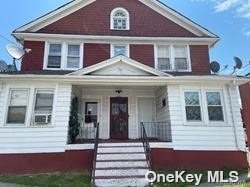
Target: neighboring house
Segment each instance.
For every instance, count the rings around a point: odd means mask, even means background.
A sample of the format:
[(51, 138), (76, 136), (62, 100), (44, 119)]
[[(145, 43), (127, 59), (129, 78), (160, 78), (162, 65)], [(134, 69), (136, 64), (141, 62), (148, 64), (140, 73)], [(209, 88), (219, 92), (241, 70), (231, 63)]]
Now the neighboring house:
[(240, 92), (242, 103), (242, 114), (245, 130), (246, 128), (246, 137), (247, 145), (249, 148), (250, 142), (250, 96), (250, 85), (248, 82), (247, 84), (241, 85), (240, 88)]
[[(141, 127), (143, 122), (150, 143), (153, 168), (197, 168), (201, 169), (230, 168), (242, 168), (247, 166), (246, 148), (238, 94), (238, 86), (247, 82), (244, 78), (214, 75), (210, 74), (209, 50), (220, 40), (217, 36), (179, 13), (156, 0), (75, 0), (15, 30), (12, 34), (25, 47), (33, 50), (22, 59), (21, 72), (5, 74), (0, 74), (0, 150), (0, 173), (21, 173), (83, 170), (92, 168), (94, 146), (89, 140), (95, 138), (93, 131), (95, 121), (100, 123), (100, 142), (118, 142), (122, 144), (100, 144), (99, 149), (108, 153), (113, 151), (114, 146), (118, 145), (120, 153), (123, 149), (129, 152), (126, 148), (139, 146), (138, 142), (142, 136)], [(80, 104), (81, 127), (77, 142), (83, 144), (68, 145), (68, 126), (72, 97), (78, 97)], [(141, 160), (140, 154), (134, 154), (134, 160)], [(120, 160), (127, 157), (122, 154), (115, 159)], [(99, 155), (97, 159), (103, 158), (103, 163), (107, 158)], [(110, 146), (110, 150), (102, 150)]]

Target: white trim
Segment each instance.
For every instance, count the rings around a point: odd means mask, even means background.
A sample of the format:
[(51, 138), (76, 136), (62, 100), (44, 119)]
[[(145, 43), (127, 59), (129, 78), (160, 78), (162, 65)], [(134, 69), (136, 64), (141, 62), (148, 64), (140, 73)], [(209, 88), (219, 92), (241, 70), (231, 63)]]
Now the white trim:
[[(116, 8), (111, 11), (110, 18), (110, 29), (113, 30), (117, 30), (121, 31), (126, 30), (124, 31), (129, 30), (130, 30), (130, 15), (128, 11), (124, 8), (120, 7), (118, 7)], [(121, 11), (125, 13), (127, 17), (126, 29), (115, 29), (114, 27), (114, 23), (113, 19), (114, 13), (118, 12), (116, 11)]]
[(124, 56), (129, 57), (130, 57), (130, 45), (126, 43), (113, 43), (109, 46), (111, 47), (110, 50), (110, 56), (111, 58), (115, 57), (114, 52), (115, 54), (114, 49), (115, 51), (115, 46), (125, 46), (126, 50), (126, 55)]
[[(190, 51), (190, 46), (187, 44), (171, 44), (159, 45), (155, 44), (154, 47), (154, 49), (155, 69), (158, 69), (158, 47), (160, 46), (164, 46), (169, 47), (170, 57), (170, 61), (171, 69), (166, 71), (167, 72), (191, 72), (192, 70), (191, 56)], [(186, 59), (187, 59), (188, 69), (186, 70), (176, 70), (175, 67), (175, 48), (176, 46), (180, 46), (185, 47)], [(161, 70), (164, 71), (165, 71), (165, 70)]]
[(40, 84), (43, 83), (48, 83), (48, 81), (52, 83), (59, 83), (57, 82), (64, 83), (72, 84), (87, 85), (123, 85), (130, 86), (128, 85), (145, 86), (154, 85), (165, 86), (168, 84), (175, 84), (180, 83), (186, 85), (193, 83), (195, 84), (200, 83), (208, 85), (208, 84), (212, 84), (213, 86), (216, 81), (216, 85), (220, 85), (231, 84), (233, 81), (237, 85), (245, 84), (249, 82), (249, 78), (243, 78), (232, 76), (205, 75), (201, 76), (191, 76), (193, 75), (185, 76), (92, 76), (84, 75), (86, 76), (78, 75), (46, 75), (24, 74), (16, 75), (0, 74), (0, 79), (7, 83), (13, 81), (23, 81), (25, 80), (37, 82)]
[[(224, 91), (225, 91), (225, 87), (221, 88), (217, 87), (217, 85), (215, 86), (210, 86), (212, 87), (206, 86), (182, 86), (180, 87), (182, 114), (183, 112), (183, 123), (184, 125), (193, 126), (208, 126), (212, 127), (217, 126), (232, 126), (231, 122), (228, 119), (229, 114), (225, 107), (226, 107), (226, 103), (227, 103)], [(202, 121), (187, 121), (186, 117), (186, 113), (185, 106), (186, 108), (184, 92), (197, 92), (199, 93), (200, 105)], [(211, 121), (209, 120), (208, 111), (207, 106), (208, 108), (206, 93), (209, 92), (219, 92), (220, 94), (221, 104), (223, 111), (223, 113), (224, 121)]]
[[(93, 150), (94, 148), (94, 144), (69, 144), (65, 146), (65, 150), (67, 151), (80, 150)], [(148, 142), (150, 143), (150, 147), (154, 149), (154, 148), (157, 149), (155, 148), (171, 149), (173, 148), (173, 144), (170, 142)]]
[(147, 1), (143, 0), (138, 0), (148, 6), (155, 11), (179, 25), (196, 35), (199, 36), (206, 36), (213, 37), (217, 38), (218, 36), (207, 30), (196, 23), (187, 18), (181, 14), (165, 5), (157, 0), (151, 0)]
[(70, 2), (71, 3), (65, 5), (60, 8), (53, 11), (31, 22), (16, 29), (14, 32), (22, 32), (26, 31), (35, 32), (61, 19), (84, 7), (96, 1), (96, 0), (77, 0)]
[[(56, 21), (90, 4), (96, 1), (97, 0), (84, 0), (86, 1), (79, 0), (75, 0), (77, 1), (73, 1), (65, 6), (62, 7), (48, 14), (17, 29), (16, 30), (15, 32), (23, 32), (27, 31), (31, 32), (35, 32), (46, 26), (51, 24)], [(199, 25), (193, 22), (184, 16), (170, 8), (164, 5), (156, 0), (150, 0), (146, 1), (144, 0), (140, 0), (140, 2), (146, 5), (155, 11), (169, 19), (193, 33), (199, 36), (206, 36), (213, 37), (217, 38), (217, 36), (205, 29)]]
[(211, 47), (217, 42), (219, 41), (219, 38), (215, 38), (203, 37), (202, 38), (196, 37), (147, 37), (125, 36), (107, 36), (89, 35), (85, 35), (63, 34), (54, 34), (34, 33), (13, 33), (13, 35), (22, 41), (22, 40), (29, 41), (45, 41), (50, 40), (63, 41), (61, 40), (70, 41), (74, 41), (79, 42), (79, 40), (85, 43), (105, 43), (120, 42), (124, 42), (132, 44), (151, 44), (153, 45), (155, 43), (160, 44), (173, 43), (177, 44), (179, 43), (181, 44), (186, 43), (190, 45), (208, 45)]
[[(46, 41), (45, 44), (44, 53), (43, 70), (76, 70), (81, 69), (83, 68), (84, 50), (84, 43), (80, 42), (72, 42), (66, 41), (68, 42), (62, 41), (54, 41), (50, 40), (52, 41)], [(48, 63), (49, 48), (50, 44), (60, 44), (61, 46), (61, 67), (59, 68), (49, 68), (47, 67)], [(79, 50), (80, 50), (79, 68), (67, 68), (67, 64), (68, 50), (68, 45), (78, 45), (80, 46)]]
[[(28, 114), (29, 114), (30, 99), (30, 95), (31, 91), (30, 88), (24, 88), (16, 87), (18, 88), (11, 87), (6, 90), (8, 94), (7, 95), (8, 97), (5, 109), (5, 116), (4, 123), (4, 127), (23, 127), (27, 126), (27, 121), (29, 118)], [(27, 91), (27, 98), (26, 105), (25, 118), (24, 123), (19, 123), (21, 124), (15, 123), (9, 123), (7, 122), (8, 118), (9, 109), (12, 93), (12, 91), (16, 91), (18, 90)]]
[(120, 55), (104, 61), (100, 63), (94, 65), (77, 71), (72, 73), (68, 74), (68, 76), (77, 75), (85, 75), (90, 74), (90, 73), (104, 68), (115, 64), (118, 63), (124, 63), (141, 70), (156, 76), (172, 76), (168, 74), (167, 74), (150, 67), (140, 63), (127, 57)]

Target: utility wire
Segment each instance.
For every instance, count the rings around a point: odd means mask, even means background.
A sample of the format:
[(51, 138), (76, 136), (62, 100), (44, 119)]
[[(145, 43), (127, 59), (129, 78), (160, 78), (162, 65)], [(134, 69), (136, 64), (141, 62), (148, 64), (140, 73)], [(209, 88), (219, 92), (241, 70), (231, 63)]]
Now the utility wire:
[(6, 37), (1, 34), (0, 33), (0, 37), (5, 40), (15, 45), (17, 45), (17, 44)]

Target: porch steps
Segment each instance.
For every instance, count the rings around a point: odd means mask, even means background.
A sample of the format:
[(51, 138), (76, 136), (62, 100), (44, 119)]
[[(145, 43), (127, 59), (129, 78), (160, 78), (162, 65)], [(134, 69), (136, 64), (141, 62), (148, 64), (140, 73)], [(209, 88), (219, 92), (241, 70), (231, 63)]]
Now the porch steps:
[(145, 174), (149, 171), (144, 150), (142, 143), (100, 143), (98, 147), (97, 153), (97, 157), (95, 175), (95, 186), (100, 187), (127, 187), (125, 186), (134, 187), (143, 187), (149, 185), (145, 178)]

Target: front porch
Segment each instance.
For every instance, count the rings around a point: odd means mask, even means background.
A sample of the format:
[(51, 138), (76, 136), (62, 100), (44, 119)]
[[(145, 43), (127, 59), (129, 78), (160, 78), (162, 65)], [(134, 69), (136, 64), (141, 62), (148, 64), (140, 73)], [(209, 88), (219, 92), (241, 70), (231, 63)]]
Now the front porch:
[(142, 124), (144, 125), (148, 137), (151, 142), (172, 142), (171, 130), (168, 107), (167, 86), (93, 86), (75, 85), (72, 89), (72, 97), (77, 97), (79, 101), (79, 113), (80, 125), (79, 134), (76, 141), (77, 144), (92, 143), (94, 142), (96, 129), (94, 124), (99, 123), (100, 130), (99, 137), (101, 142), (117, 142), (140, 141), (142, 136), (141, 129)]

